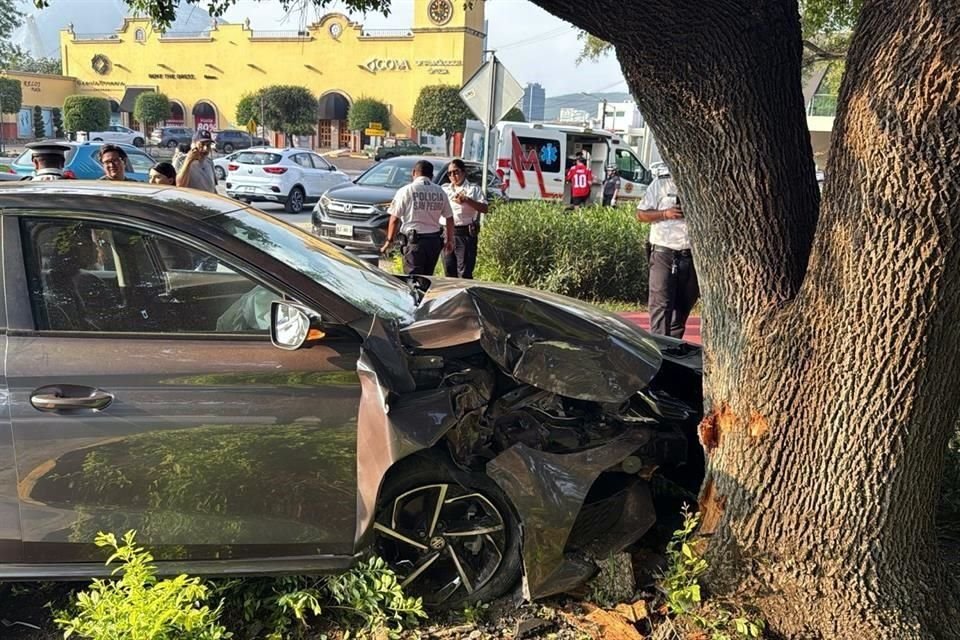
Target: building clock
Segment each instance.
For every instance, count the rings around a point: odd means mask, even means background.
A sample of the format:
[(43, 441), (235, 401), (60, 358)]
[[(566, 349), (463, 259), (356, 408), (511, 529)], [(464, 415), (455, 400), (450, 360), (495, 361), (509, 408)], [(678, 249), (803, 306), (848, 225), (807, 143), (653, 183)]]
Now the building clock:
[(428, 6), (429, 17), (432, 22), (439, 26), (445, 25), (451, 20), (453, 13), (453, 6), (451, 0), (432, 0)]
[(329, 28), (329, 32), (332, 38), (336, 40), (342, 35), (342, 25), (338, 22), (333, 22)]

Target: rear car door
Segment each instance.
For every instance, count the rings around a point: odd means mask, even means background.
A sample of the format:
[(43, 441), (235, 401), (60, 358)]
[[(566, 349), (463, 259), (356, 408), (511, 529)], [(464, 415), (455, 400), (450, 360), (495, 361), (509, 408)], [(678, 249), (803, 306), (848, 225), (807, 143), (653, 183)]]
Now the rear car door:
[(320, 347), (287, 352), (273, 347), (268, 334), (270, 301), (283, 295), (283, 285), (247, 263), (237, 263), (214, 247), (141, 221), (134, 223), (64, 211), (52, 216), (24, 211), (4, 218), (6, 289), (17, 293), (7, 361), (13, 440), (16, 450), (24, 562), (39, 563), (103, 560), (91, 543), (98, 531), (121, 533), (133, 529), (159, 560), (261, 559), (282, 556), (339, 556), (352, 553), (356, 506), (355, 430), (360, 391), (356, 369), (360, 339), (333, 326)]
[(323, 181), (319, 171), (315, 168), (309, 153), (303, 152), (292, 154), (290, 158), (294, 166), (294, 170), (300, 173), (299, 181), (305, 188), (307, 199), (315, 200), (319, 198), (323, 191), (322, 189)]
[(517, 130), (513, 129), (505, 142), (508, 146), (511, 160), (509, 170), (504, 170), (504, 178), (509, 180), (508, 196), (513, 199), (562, 199), (564, 193), (566, 141), (566, 136), (563, 132), (547, 130)]

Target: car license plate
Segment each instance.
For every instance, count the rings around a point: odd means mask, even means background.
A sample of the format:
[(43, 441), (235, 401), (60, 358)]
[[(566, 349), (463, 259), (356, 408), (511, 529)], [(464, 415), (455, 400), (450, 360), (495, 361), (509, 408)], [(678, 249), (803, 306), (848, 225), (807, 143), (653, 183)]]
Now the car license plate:
[(353, 226), (349, 225), (337, 224), (335, 227), (335, 234), (338, 236), (350, 237), (351, 239), (353, 236)]
[(255, 191), (255, 187), (251, 186), (244, 186), (240, 187), (240, 190), (244, 192), (251, 192)]

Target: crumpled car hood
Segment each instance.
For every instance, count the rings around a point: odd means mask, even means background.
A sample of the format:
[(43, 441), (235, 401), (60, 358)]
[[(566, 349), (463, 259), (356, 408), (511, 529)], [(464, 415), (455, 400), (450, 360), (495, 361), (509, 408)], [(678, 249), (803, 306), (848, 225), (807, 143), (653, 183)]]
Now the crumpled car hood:
[(647, 386), (659, 370), (662, 362), (661, 352), (649, 335), (613, 314), (571, 298), (520, 287), (482, 282), (435, 278), (418, 307), (414, 321), (400, 328), (401, 338), (407, 345), (424, 349), (439, 349), (477, 342), (492, 360), (517, 380), (566, 397), (596, 402), (621, 403)]

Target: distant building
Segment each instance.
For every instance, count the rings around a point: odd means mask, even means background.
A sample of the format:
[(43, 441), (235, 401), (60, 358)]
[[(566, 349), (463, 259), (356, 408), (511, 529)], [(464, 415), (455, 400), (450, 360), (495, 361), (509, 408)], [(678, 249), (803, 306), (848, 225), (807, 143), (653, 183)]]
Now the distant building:
[(644, 128), (644, 120), (635, 102), (631, 101), (623, 102), (610, 102), (606, 104), (606, 119), (603, 118), (603, 102), (597, 104), (596, 119), (592, 122), (598, 127), (602, 125), (609, 131), (620, 133), (626, 133), (632, 130)]
[(561, 107), (559, 113), (558, 121), (565, 123), (585, 123), (590, 121), (591, 117), (590, 113), (582, 109), (567, 107)]
[(521, 109), (527, 121), (544, 121), (545, 96), (545, 89), (538, 83), (528, 83), (525, 89)]

